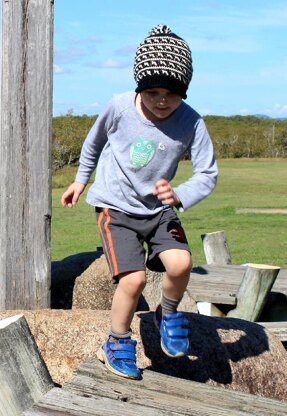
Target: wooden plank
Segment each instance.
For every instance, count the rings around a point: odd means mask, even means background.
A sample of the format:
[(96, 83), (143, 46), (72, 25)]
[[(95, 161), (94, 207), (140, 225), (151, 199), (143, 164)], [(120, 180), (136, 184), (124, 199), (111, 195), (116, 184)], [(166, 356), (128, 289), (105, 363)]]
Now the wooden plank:
[[(76, 391), (85, 385), (84, 390), (89, 391), (89, 394), (96, 394), (105, 395), (109, 397), (126, 397), (129, 401), (133, 401), (147, 403), (157, 402), (157, 397), (159, 397), (158, 401), (162, 406), (166, 405), (171, 410), (173, 405), (181, 414), (194, 415), (223, 415), (228, 414), (233, 416), (240, 415), (261, 415), (275, 416), (286, 415), (287, 409), (287, 402), (283, 402), (244, 393), (227, 390), (223, 388), (209, 386), (205, 384), (172, 377), (147, 370), (144, 371), (142, 380), (138, 381), (120, 378), (107, 371), (104, 366), (95, 359), (81, 364), (74, 379), (65, 385), (64, 389)], [(158, 395), (168, 395), (169, 399), (163, 397)]]
[(230, 269), (230, 265), (226, 270), (226, 266), (218, 266), (212, 265), (206, 266), (194, 268), (191, 273), (188, 287), (195, 301), (198, 301), (231, 305), (236, 305), (236, 294), (238, 290), (242, 276), (244, 272), (245, 268), (238, 270), (235, 268)]
[[(188, 287), (192, 295), (196, 301), (203, 301), (213, 303), (232, 305), (235, 305), (237, 300), (236, 298), (238, 290), (247, 266), (229, 265), (224, 265), (220, 266), (216, 265), (206, 265), (197, 267), (192, 270)], [(281, 269), (273, 286), (270, 292), (277, 292), (282, 293), (287, 297), (287, 269)]]
[(255, 322), (263, 326), (269, 331), (271, 332), (279, 338), (281, 342), (287, 341), (287, 322)]
[(80, 366), (74, 378), (61, 389), (55, 388), (51, 390), (34, 406), (24, 412), (22, 416), (80, 416), (95, 416), (114, 413), (120, 416), (143, 416), (165, 415), (176, 416), (184, 415), (195, 416), (242, 416), (246, 415), (275, 416), (285, 415), (287, 411), (287, 403), (238, 392), (213, 387), (203, 384), (180, 379), (145, 370), (143, 374), (143, 379), (139, 381), (121, 378), (107, 371), (104, 366), (95, 359), (84, 363)]
[[(181, 416), (185, 415), (192, 416), (239, 416), (250, 415), (275, 416), (286, 415), (286, 406), (281, 402), (275, 403), (275, 408), (273, 407), (257, 410), (249, 406), (244, 408), (244, 402), (242, 405), (242, 410), (238, 411), (235, 409), (226, 409), (226, 406), (221, 405), (225, 402), (218, 400), (218, 406), (214, 406), (206, 405), (204, 399), (195, 403), (192, 399), (189, 402), (189, 407), (182, 412), (182, 399), (173, 395), (169, 400), (173, 399), (175, 411), (171, 411), (168, 405), (162, 404), (163, 409), (158, 407), (158, 402), (157, 393), (154, 394), (155, 401), (150, 403), (149, 401), (141, 405), (136, 404), (130, 401), (131, 393), (125, 396), (121, 396), (122, 384), (126, 384), (124, 379), (121, 383), (107, 385), (107, 387), (118, 391), (118, 399), (113, 399), (106, 397), (100, 397), (94, 394), (90, 391), (80, 390), (77, 394), (71, 391), (58, 389), (54, 389), (47, 393), (41, 401), (28, 410), (22, 413), (23, 416), (64, 416), (68, 415), (73, 416), (101, 416), (105, 414), (113, 413), (119, 416), (143, 416), (154, 416), (158, 415)], [(146, 392), (139, 388), (137, 392), (138, 396), (144, 399)], [(159, 393), (163, 400), (169, 397), (165, 394)]]
[(53, 44), (53, 0), (12, 0), (2, 2), (2, 84), (1, 89), (0, 166), (1, 191), (0, 208), (0, 309), (35, 309), (48, 308), (50, 304), (50, 232), (51, 210), (51, 155), (52, 133), (52, 66)]
[(46, 366), (40, 354), (29, 328), (26, 320), (23, 315), (16, 315), (16, 316), (0, 320), (0, 416), (14, 416), (29, 408), (54, 386)]
[(273, 292), (277, 292), (285, 294), (287, 297), (287, 269), (281, 269), (279, 273), (275, 283), (272, 289)]
[(236, 296), (232, 294), (226, 294), (220, 291), (220, 287), (218, 290), (214, 290), (208, 289), (202, 290), (201, 288), (197, 288), (192, 292), (192, 296), (196, 302), (207, 302), (215, 304), (232, 305), (236, 305)]
[[(221, 403), (215, 404), (207, 404), (201, 400), (195, 400), (190, 397), (178, 397), (174, 386), (173, 394), (167, 394), (162, 387), (158, 384), (158, 390), (151, 390), (142, 387), (140, 382), (135, 382), (134, 384), (126, 383), (124, 379), (119, 379), (112, 381), (92, 378), (82, 375), (78, 375), (64, 388), (78, 395), (83, 391), (92, 397), (108, 397), (114, 400), (123, 400), (130, 404), (130, 403), (138, 405), (145, 409), (153, 408), (166, 414), (195, 415), (201, 416), (206, 415), (223, 415), (230, 416), (230, 409), (225, 409), (221, 407)], [(233, 416), (243, 415), (235, 409), (233, 409)], [(178, 381), (177, 379), (176, 386)]]
[[(173, 416), (178, 416), (181, 414), (172, 412), (168, 413), (159, 409), (150, 408), (136, 405), (132, 403), (128, 403), (123, 400), (114, 400), (107, 397), (101, 397), (93, 396), (83, 391), (79, 394), (76, 394), (67, 390), (55, 388), (50, 391), (35, 405), (30, 409), (22, 413), (22, 416), (101, 416), (106, 415), (129, 416), (158, 416), (168, 415)], [(190, 413), (190, 415), (194, 415), (194, 413)]]

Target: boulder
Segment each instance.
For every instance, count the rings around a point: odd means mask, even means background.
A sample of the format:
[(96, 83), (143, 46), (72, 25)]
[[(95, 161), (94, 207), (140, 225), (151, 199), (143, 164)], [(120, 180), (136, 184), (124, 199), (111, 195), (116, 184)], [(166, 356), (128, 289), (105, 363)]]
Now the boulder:
[(101, 257), (92, 262), (89, 266), (81, 275), (76, 278), (73, 290), (73, 294), (72, 309), (85, 309), (106, 310), (110, 310), (113, 297), (116, 287), (113, 283), (106, 259), (103, 254)]
[(76, 278), (82, 274), (94, 261), (102, 255), (102, 250), (97, 250), (92, 252), (84, 252), (73, 255), (59, 261), (53, 261), (51, 265), (51, 308), (56, 309), (71, 309), (72, 305), (73, 291)]
[[(91, 309), (110, 310), (113, 297), (116, 287), (112, 282), (111, 275), (104, 255), (94, 261), (76, 278), (73, 290), (73, 296), (72, 309)], [(161, 299), (161, 286), (163, 274), (161, 273), (157, 273), (147, 270), (147, 284), (140, 298), (137, 310), (142, 311), (155, 310)], [(189, 288), (185, 293), (185, 294), (179, 306), (180, 310), (188, 312), (196, 312), (197, 308), (196, 303), (192, 297)]]
[[(162, 283), (163, 273), (153, 272), (147, 269), (147, 283), (145, 288), (139, 301), (138, 307), (138, 311), (154, 311), (160, 302), (162, 294)], [(189, 288), (188, 287), (179, 305), (179, 310), (187, 312), (197, 312), (197, 306)]]
[[(143, 370), (147, 368), (165, 374), (212, 385), (281, 400), (287, 400), (287, 353), (279, 340), (260, 325), (239, 319), (210, 317), (192, 313), (187, 313), (190, 324), (190, 356), (172, 360), (161, 351), (159, 335), (152, 322), (153, 312), (138, 312), (133, 319), (132, 326), (134, 337), (138, 342), (138, 364)], [(69, 380), (80, 363), (95, 356), (97, 350), (105, 340), (110, 326), (110, 311), (88, 310), (76, 310), (0, 311), (0, 318), (23, 313), (27, 320), (33, 335), (55, 383), (62, 384)]]

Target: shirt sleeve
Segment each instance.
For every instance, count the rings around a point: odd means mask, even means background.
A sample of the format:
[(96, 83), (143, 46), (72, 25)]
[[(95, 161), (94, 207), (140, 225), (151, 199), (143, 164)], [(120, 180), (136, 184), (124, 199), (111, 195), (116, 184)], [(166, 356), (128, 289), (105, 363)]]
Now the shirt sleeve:
[(214, 189), (217, 181), (218, 169), (214, 153), (213, 145), (205, 124), (202, 118), (198, 122), (195, 132), (195, 136), (190, 148), (190, 152), (192, 167), (192, 177), (185, 182), (174, 188), (175, 191), (181, 202), (181, 211), (182, 211), (196, 204), (209, 195)]
[(79, 163), (79, 167), (76, 176), (75, 181), (80, 183), (87, 184), (93, 172), (96, 168), (101, 153), (108, 140), (108, 136), (107, 133), (110, 125), (111, 125), (114, 115), (114, 106), (112, 101), (110, 101), (103, 113), (99, 116), (90, 130), (84, 142), (82, 147), (81, 152)]

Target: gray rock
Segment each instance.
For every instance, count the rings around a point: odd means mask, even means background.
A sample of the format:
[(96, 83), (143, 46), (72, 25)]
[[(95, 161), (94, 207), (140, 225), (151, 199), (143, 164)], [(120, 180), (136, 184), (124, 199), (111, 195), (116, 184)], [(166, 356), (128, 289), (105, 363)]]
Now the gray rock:
[[(147, 311), (149, 310), (154, 311), (160, 302), (162, 294), (162, 283), (163, 273), (153, 272), (147, 269), (147, 283), (145, 288), (139, 301), (138, 307), (138, 311)], [(179, 310), (187, 312), (197, 312), (197, 308), (196, 303), (192, 296), (190, 289), (187, 289), (181, 302), (180, 301)]]
[(86, 309), (109, 310), (111, 307), (113, 297), (116, 287), (112, 282), (112, 280), (105, 256), (103, 255), (96, 260), (78, 277), (76, 279), (73, 291), (73, 296), (72, 309)]

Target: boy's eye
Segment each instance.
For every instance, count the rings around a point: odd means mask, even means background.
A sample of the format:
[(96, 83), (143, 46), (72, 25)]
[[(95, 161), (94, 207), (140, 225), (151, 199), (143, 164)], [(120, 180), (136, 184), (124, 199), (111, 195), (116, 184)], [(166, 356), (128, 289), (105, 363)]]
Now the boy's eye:
[(153, 97), (157, 95), (158, 93), (154, 91), (147, 91), (147, 93), (149, 96), (153, 96)]

